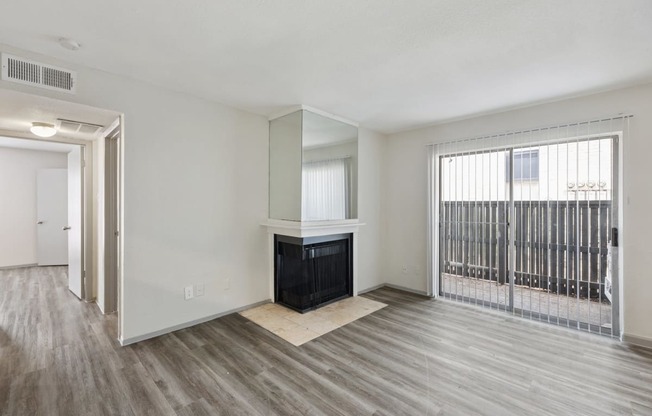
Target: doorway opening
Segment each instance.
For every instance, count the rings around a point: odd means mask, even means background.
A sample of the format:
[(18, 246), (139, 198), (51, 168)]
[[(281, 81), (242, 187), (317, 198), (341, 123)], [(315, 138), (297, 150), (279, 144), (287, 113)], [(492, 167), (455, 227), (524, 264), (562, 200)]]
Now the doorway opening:
[[(106, 138), (111, 135), (115, 141), (122, 130), (122, 115), (116, 112), (14, 91), (0, 89), (0, 100), (13, 103), (11, 107), (3, 107), (0, 112), (0, 149), (4, 141), (13, 143), (16, 148), (37, 148), (63, 154), (63, 162), (58, 165), (43, 166), (44, 171), (40, 172), (43, 204), (39, 204), (39, 216), (36, 215), (36, 200), (33, 204), (30, 222), (34, 237), (32, 259), (24, 261), (10, 261), (5, 265), (0, 263), (0, 268), (11, 268), (29, 265), (67, 265), (68, 289), (82, 301), (97, 303), (102, 313), (113, 313), (119, 310), (119, 287), (120, 276), (118, 243), (110, 245), (115, 248), (109, 255), (105, 251), (105, 227), (109, 221), (116, 240), (120, 238), (117, 234), (121, 216), (120, 205), (109, 211), (110, 221), (105, 217), (105, 198), (110, 195), (112, 201), (120, 201), (119, 195), (121, 188), (118, 181), (121, 155), (119, 151), (109, 153), (113, 159), (110, 166), (106, 166), (105, 154)], [(38, 138), (28, 132), (34, 118), (57, 126), (57, 135), (47, 138)], [(110, 321), (115, 322), (115, 339), (120, 337), (120, 317), (112, 317)], [(50, 217), (45, 207), (58, 205), (58, 218)], [(105, 281), (105, 268), (110, 265), (114, 271), (108, 281), (112, 286)], [(9, 241), (19, 236), (18, 232), (3, 233)], [(66, 199), (66, 207), (53, 203), (55, 199)], [(59, 239), (58, 246), (46, 238), (48, 234)], [(36, 171), (33, 178), (34, 200), (36, 197)], [(105, 191), (106, 180), (113, 181), (110, 190)], [(69, 245), (68, 249), (61, 249), (61, 238)], [(0, 200), (11, 201), (3, 190)], [(41, 233), (45, 239), (37, 245), (36, 239)], [(17, 182), (14, 178), (8, 178), (8, 183)], [(109, 299), (105, 302), (105, 292), (109, 292)], [(37, 250), (41, 259), (36, 260)]]
[[(87, 149), (85, 144), (57, 141), (37, 140), (0, 136), (0, 152), (3, 157), (12, 159), (12, 163), (3, 163), (1, 168), (3, 176), (3, 198), (11, 202), (12, 210), (3, 217), (8, 222), (16, 222), (17, 228), (3, 234), (3, 243), (13, 241), (17, 252), (3, 256), (3, 268), (34, 266), (67, 266), (67, 287), (79, 300), (92, 301), (92, 289), (86, 275), (88, 266), (85, 260), (88, 240), (85, 229), (88, 225), (85, 220), (87, 207), (85, 184), (86, 155)], [(23, 218), (18, 212), (27, 212), (27, 218)], [(23, 192), (18, 192), (17, 187), (21, 187)]]
[(460, 152), (455, 145), (439, 147), (437, 158), (437, 239), (436, 246), (437, 294), (441, 297), (508, 312), (514, 315), (610, 336), (620, 336), (618, 266), (618, 171), (619, 143), (623, 134), (617, 132), (593, 133), (564, 136), (563, 132), (554, 140), (531, 142), (532, 136), (474, 143), (481, 146), (474, 150), (472, 145)]
[(104, 154), (104, 225), (103, 229), (104, 235), (103, 280), (98, 288), (99, 295), (103, 300), (103, 313), (113, 313), (118, 311), (118, 303), (120, 264), (120, 158), (121, 129), (119, 125), (111, 128), (103, 138)]

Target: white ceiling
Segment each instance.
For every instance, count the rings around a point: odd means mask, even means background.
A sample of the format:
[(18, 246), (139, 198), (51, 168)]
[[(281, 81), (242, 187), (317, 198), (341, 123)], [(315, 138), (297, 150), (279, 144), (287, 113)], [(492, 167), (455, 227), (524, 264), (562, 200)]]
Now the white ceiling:
[[(513, 0), (303, 0), (196, 0), (192, 1), (130, 0), (96, 1), (4, 0), (0, 17), (0, 42), (69, 61), (136, 78), (265, 115), (293, 105), (304, 104), (354, 120), (367, 127), (386, 132), (409, 129), (446, 120), (652, 81), (652, 0), (557, 0), (535, 1)], [(55, 42), (61, 36), (74, 38), (83, 45), (78, 52), (66, 51)]]
[[(58, 119), (74, 120), (108, 127), (120, 115), (115, 112), (92, 107), (14, 91), (0, 89), (0, 130), (30, 134), (29, 129), (33, 121), (50, 123), (56, 125)], [(76, 139), (95, 140), (96, 136), (79, 132), (66, 132), (58, 135)]]

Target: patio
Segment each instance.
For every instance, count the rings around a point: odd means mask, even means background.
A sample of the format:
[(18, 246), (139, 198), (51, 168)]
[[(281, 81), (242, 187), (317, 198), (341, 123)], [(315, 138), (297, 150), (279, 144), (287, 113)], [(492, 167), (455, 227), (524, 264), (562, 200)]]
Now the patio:
[[(560, 295), (541, 289), (514, 285), (514, 302), (515, 314), (530, 317), (534, 314), (547, 315), (541, 320), (557, 323), (558, 319), (577, 321), (601, 327), (609, 334), (611, 333), (612, 311), (611, 303), (605, 298), (601, 301), (597, 299), (579, 298), (572, 296)], [(504, 305), (508, 304), (509, 294), (509, 285), (486, 280), (447, 274), (442, 274), (442, 290), (446, 298), (465, 298), (468, 303), (488, 306), (492, 304)]]

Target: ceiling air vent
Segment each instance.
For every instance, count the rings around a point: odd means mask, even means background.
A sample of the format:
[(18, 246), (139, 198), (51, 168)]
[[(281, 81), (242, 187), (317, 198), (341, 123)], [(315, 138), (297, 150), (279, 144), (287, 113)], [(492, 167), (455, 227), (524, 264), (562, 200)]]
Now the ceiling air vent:
[(89, 135), (94, 135), (105, 126), (95, 124), (78, 121), (63, 119), (57, 119), (58, 123), (59, 131), (64, 134), (79, 133)]
[(76, 72), (46, 64), (41, 63), (2, 53), (2, 66), (1, 79), (5, 81), (13, 82), (56, 91), (71, 93), (76, 93), (76, 80), (77, 76)]

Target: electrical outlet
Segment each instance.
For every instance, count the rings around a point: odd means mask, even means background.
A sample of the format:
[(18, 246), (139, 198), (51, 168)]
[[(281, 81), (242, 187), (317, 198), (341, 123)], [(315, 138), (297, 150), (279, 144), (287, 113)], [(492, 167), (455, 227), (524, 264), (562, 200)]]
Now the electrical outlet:
[(189, 300), (193, 298), (194, 296), (193, 286), (186, 286), (184, 289), (184, 298), (185, 300)]
[(205, 284), (201, 283), (195, 285), (194, 290), (195, 297), (204, 296), (205, 292)]
[(402, 272), (403, 274), (407, 274), (408, 272), (408, 267), (407, 265), (403, 265), (402, 268)]
[(224, 278), (224, 288), (225, 290), (229, 290), (231, 285), (231, 280), (230, 278), (226, 278), (225, 280)]

